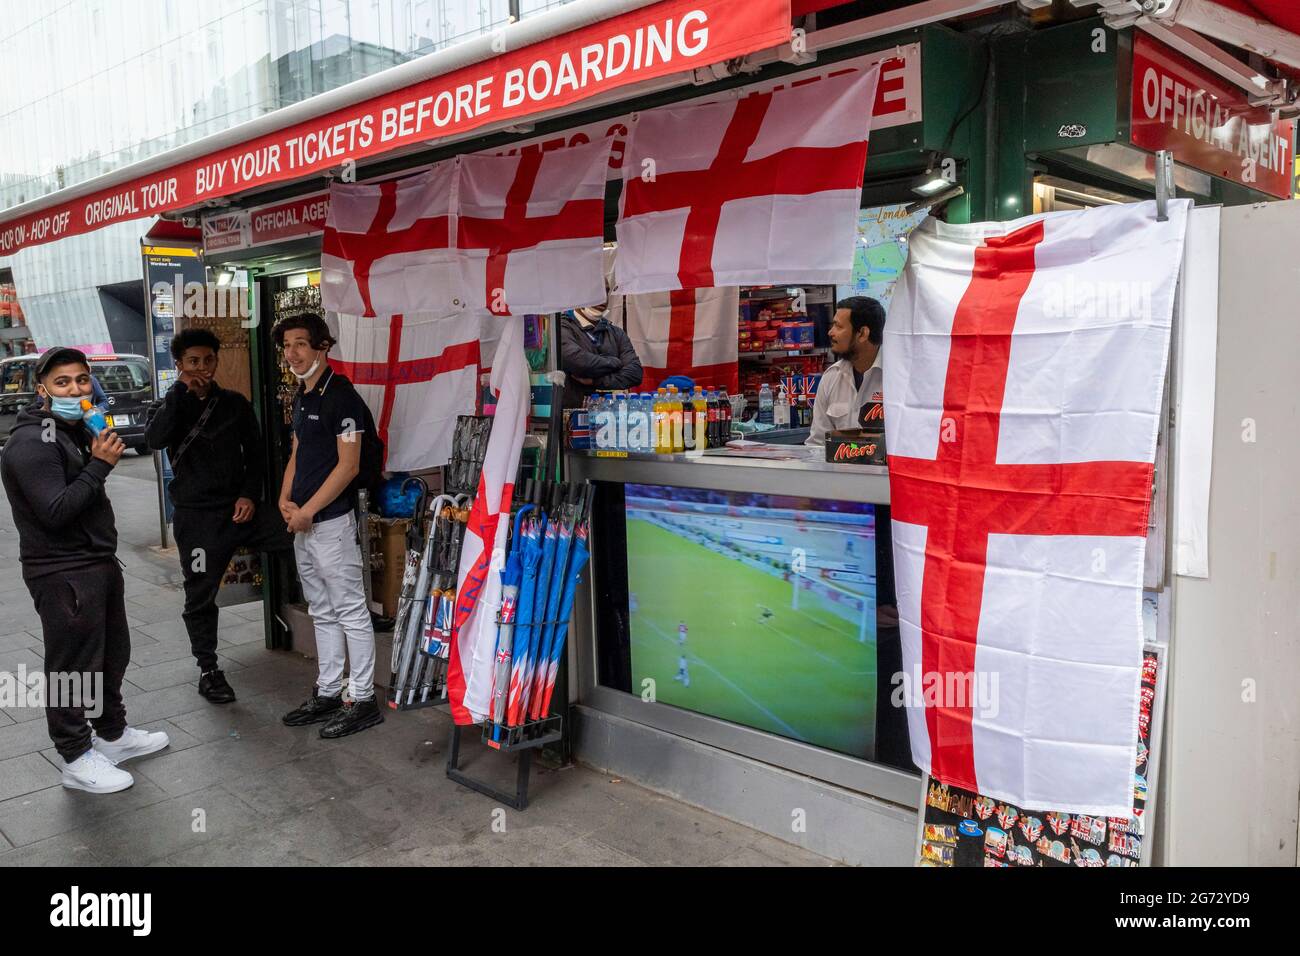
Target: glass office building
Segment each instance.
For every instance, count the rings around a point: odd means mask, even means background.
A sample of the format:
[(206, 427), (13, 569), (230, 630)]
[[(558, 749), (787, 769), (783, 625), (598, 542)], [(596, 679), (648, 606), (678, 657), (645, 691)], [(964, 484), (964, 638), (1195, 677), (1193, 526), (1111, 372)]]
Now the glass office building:
[[(75, 0), (55, 5), (19, 0), (0, 0), (0, 61), (5, 67), (0, 93), (0, 210), (84, 181), (374, 73), (505, 25), (511, 15), (527, 18), (567, 0), (353, 0)], [(139, 240), (149, 223), (142, 219), (0, 257), (0, 270), (9, 270), (37, 346), (75, 344), (103, 350), (145, 349)]]

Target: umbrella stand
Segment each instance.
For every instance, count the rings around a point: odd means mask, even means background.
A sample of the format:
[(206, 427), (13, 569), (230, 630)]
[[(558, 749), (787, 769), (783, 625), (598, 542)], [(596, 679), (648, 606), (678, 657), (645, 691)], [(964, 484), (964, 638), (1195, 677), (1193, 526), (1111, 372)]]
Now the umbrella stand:
[[(510, 573), (515, 591), (510, 669), (518, 671), (521, 655), (530, 653), (535, 664), (530, 674), (514, 673), (515, 683), (530, 686), (539, 683), (543, 693), (554, 687), (547, 664), (558, 669), (564, 639), (543, 626), (548, 619), (562, 618), (567, 626), (568, 607), (560, 607), (566, 597), (571, 608), (572, 588), (568, 583), (570, 569), (574, 579), (585, 560), (586, 525), (592, 496), (590, 483), (537, 482), (514, 517), (519, 546), (517, 551), (512, 540), (511, 554), (517, 553), (521, 564)], [(469, 726), (456, 725), (451, 729), (446, 772), (448, 779), (519, 811), (528, 806), (528, 788), (534, 751), (563, 740), (564, 720), (563, 713), (549, 714), (536, 698), (526, 703), (517, 699), (513, 714), (507, 706), (504, 716), (499, 708), (476, 728), (483, 743), (500, 753), (518, 752), (515, 788), (512, 794), (466, 774), (460, 766), (461, 746)], [(558, 533), (562, 530), (567, 540), (581, 526), (583, 556), (574, 570), (569, 567), (567, 542), (562, 555)], [(548, 561), (543, 559), (543, 542), (539, 539), (543, 524), (556, 529)], [(521, 525), (517, 519), (527, 509), (529, 520)], [(498, 689), (505, 678), (503, 674), (494, 681)], [(538, 660), (539, 653), (548, 652), (548, 660)], [(530, 720), (528, 710), (540, 715)]]

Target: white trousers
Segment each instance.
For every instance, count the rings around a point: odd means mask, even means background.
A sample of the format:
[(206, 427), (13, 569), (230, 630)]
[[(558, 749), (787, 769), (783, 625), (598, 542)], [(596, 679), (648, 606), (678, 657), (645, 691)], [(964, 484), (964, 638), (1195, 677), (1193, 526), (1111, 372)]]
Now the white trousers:
[(294, 535), (294, 547), (298, 574), (314, 625), (319, 670), (317, 689), (321, 696), (337, 696), (342, 690), (344, 666), (350, 661), (350, 696), (355, 702), (374, 698), (375, 638), (363, 586), (360, 548), (357, 539), (355, 514), (350, 513), (316, 523), (309, 532)]

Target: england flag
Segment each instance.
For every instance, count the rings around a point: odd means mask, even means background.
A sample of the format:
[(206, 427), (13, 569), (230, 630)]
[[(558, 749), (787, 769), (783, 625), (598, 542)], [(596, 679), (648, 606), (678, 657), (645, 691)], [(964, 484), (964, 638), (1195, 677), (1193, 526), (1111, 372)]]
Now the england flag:
[(715, 102), (647, 111), (636, 117), (623, 161), (623, 190), (618, 225), (617, 291), (629, 294), (699, 288), (792, 282), (847, 284), (851, 277), (858, 215), (879, 66), (874, 65)]
[(1020, 806), (1126, 817), (1132, 814), (1143, 634), (1141, 610), (1144, 560), (1156, 444), (1174, 301), (1190, 202), (1177, 199), (1160, 222), (1153, 201), (1034, 216), (1009, 222), (954, 226), (931, 219), (910, 235), (908, 261), (892, 300), (884, 335), (884, 392), (897, 595), (913, 759), (934, 778)]
[(606, 297), (603, 267), (604, 198), (610, 139), (547, 151), (536, 144), (513, 155), (469, 155), (459, 157), (457, 255), (468, 309), (483, 309), (495, 315), (541, 313), (604, 303)]
[(419, 312), (445, 316), (464, 308), (460, 285), (460, 271), (452, 243), (456, 198), (457, 169), (454, 161), (445, 161), (424, 172), (401, 179), (365, 184), (331, 184), (330, 207), (322, 240), (321, 298), (324, 309), (342, 314), (370, 317)]
[(449, 462), (457, 416), (474, 414), (480, 354), (480, 318), (474, 315), (443, 317), (427, 314), (398, 314), (376, 318), (345, 315), (330, 316), (338, 342), (329, 355), (330, 366), (348, 377), (369, 407), (385, 449), (384, 471), (417, 471), (441, 466)]
[(735, 287), (705, 288), (615, 297), (611, 300), (610, 321), (623, 325), (641, 361), (644, 374), (640, 390), (654, 390), (662, 380), (672, 375), (686, 375), (699, 384), (725, 388), (734, 395), (738, 388), (738, 336), (739, 290)]

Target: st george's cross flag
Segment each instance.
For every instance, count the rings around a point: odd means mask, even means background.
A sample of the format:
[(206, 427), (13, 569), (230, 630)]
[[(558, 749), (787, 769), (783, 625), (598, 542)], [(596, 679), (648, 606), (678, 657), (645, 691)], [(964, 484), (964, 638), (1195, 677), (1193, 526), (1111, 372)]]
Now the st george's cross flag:
[(737, 287), (694, 289), (611, 297), (610, 320), (624, 327), (641, 361), (644, 375), (640, 388), (654, 390), (662, 380), (672, 375), (686, 375), (699, 384), (725, 388), (734, 395), (738, 388), (738, 337), (739, 291)]
[(330, 188), (330, 206), (322, 239), (321, 299), (325, 310), (342, 314), (370, 317), (421, 312), (439, 316), (461, 310), (459, 268), (454, 247), (453, 225), (456, 203), (457, 168), (454, 161), (444, 161), (423, 172), (408, 177), (376, 183), (353, 184), (333, 183)]
[(1128, 817), (1132, 812), (1142, 653), (1142, 583), (1155, 453), (1175, 294), (1190, 203), (1177, 199), (1160, 223), (1153, 201), (1034, 216), (1009, 222), (954, 226), (930, 219), (910, 235), (908, 260), (891, 302), (884, 334), (884, 392), (897, 598), (913, 760), (933, 778), (1023, 807)]
[(334, 370), (347, 376), (370, 409), (385, 447), (384, 471), (415, 471), (438, 467), (449, 462), (457, 416), (475, 413), (477, 376), (480, 363), (480, 318), (473, 315), (438, 316), (425, 313), (400, 314), (371, 318), (341, 314), (329, 316), (337, 342), (328, 357)]
[(623, 161), (623, 190), (618, 225), (617, 292), (628, 294), (709, 287), (797, 282), (847, 285), (851, 277), (859, 207), (879, 66), (793, 82), (786, 87), (695, 105), (650, 110), (635, 117)]
[(529, 371), (523, 348), (524, 324), (521, 318), (504, 325), (492, 363), (490, 385), (497, 399), (482, 470), (465, 532), (458, 570), (456, 598), (447, 677), (447, 691), (453, 722), (462, 725), (481, 721), (489, 711), (497, 632), (497, 615), (501, 608), (502, 588), (500, 571), (506, 551), (513, 486), (520, 460), (530, 400)]
[(603, 303), (606, 297), (603, 271), (604, 197), (611, 140), (603, 140), (546, 151), (536, 144), (511, 155), (469, 155), (458, 157), (459, 173), (456, 237), (457, 256), (467, 308), (497, 315), (543, 313)]

